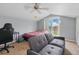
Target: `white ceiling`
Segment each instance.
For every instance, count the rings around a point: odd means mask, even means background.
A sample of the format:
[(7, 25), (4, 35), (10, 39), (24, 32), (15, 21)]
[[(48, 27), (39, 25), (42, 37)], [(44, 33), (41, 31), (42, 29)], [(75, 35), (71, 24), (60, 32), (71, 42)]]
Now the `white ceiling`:
[[(43, 18), (44, 17), (48, 16), (49, 14), (53, 14), (58, 15), (67, 16), (74, 17), (79, 16), (79, 4), (75, 3), (44, 3), (42, 4), (41, 2), (40, 6), (42, 7), (46, 7), (50, 9), (47, 11), (41, 10), (42, 13), (40, 14), (36, 12), (32, 12), (31, 14), (32, 9), (26, 9), (24, 8), (25, 4), (27, 6), (33, 6), (32, 2), (31, 4), (29, 3), (24, 4), (26, 3), (0, 3), (0, 16), (10, 17), (23, 19), (28, 20), (38, 20)], [(35, 16), (39, 16), (37, 18), (33, 17)]]

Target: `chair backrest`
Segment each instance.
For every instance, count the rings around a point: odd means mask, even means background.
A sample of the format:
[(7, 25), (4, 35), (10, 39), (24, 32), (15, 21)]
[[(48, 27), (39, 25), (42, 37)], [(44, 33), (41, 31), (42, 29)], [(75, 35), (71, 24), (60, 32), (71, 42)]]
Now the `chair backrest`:
[(10, 23), (6, 23), (3, 28), (0, 29), (0, 44), (2, 44), (13, 41), (13, 33), (14, 29), (12, 28), (12, 24)]
[(28, 40), (30, 44), (30, 48), (34, 51), (39, 52), (42, 48), (48, 44), (48, 42), (45, 36), (46, 35), (40, 35), (38, 36), (32, 37), (29, 39)]
[(0, 44), (2, 44), (13, 41), (13, 36), (10, 32), (10, 31), (5, 30), (1, 29), (0, 30)]
[(5, 23), (3, 28), (1, 28), (9, 31), (13, 34), (14, 30), (14, 28), (13, 28), (11, 23)]

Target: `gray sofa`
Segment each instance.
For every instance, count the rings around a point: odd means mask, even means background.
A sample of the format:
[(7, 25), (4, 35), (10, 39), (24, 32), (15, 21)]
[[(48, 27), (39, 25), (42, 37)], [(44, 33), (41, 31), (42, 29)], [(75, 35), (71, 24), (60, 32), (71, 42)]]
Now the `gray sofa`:
[(53, 37), (52, 34), (48, 33), (41, 35), (33, 37), (32, 37), (28, 40), (30, 45), (30, 49), (27, 50), (27, 55), (63, 55), (64, 54), (65, 42), (65, 38), (63, 37)]

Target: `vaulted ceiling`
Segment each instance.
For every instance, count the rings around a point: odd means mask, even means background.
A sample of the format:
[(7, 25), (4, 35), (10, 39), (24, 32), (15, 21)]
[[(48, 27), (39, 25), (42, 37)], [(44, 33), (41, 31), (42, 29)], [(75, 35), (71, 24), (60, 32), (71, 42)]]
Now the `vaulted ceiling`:
[(77, 3), (40, 3), (40, 6), (43, 7), (49, 8), (49, 10), (48, 11), (44, 10), (43, 11), (42, 9), (40, 14), (37, 12), (32, 12), (31, 13), (32, 9), (26, 9), (24, 8), (25, 4), (27, 6), (33, 6), (33, 4), (31, 3), (0, 3), (0, 17), (9, 17), (22, 19), (29, 20), (38, 20), (42, 19), (42, 18), (47, 16), (51, 14), (59, 15), (66, 16), (75, 17), (79, 16), (79, 4)]

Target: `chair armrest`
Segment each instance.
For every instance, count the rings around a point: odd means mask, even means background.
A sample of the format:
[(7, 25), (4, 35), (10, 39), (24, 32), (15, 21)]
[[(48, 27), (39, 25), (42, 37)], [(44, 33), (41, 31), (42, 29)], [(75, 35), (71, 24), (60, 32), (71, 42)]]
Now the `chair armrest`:
[(27, 55), (40, 55), (40, 54), (32, 50), (28, 49), (27, 51)]
[(54, 39), (58, 39), (65, 40), (65, 38), (63, 37), (54, 37)]

